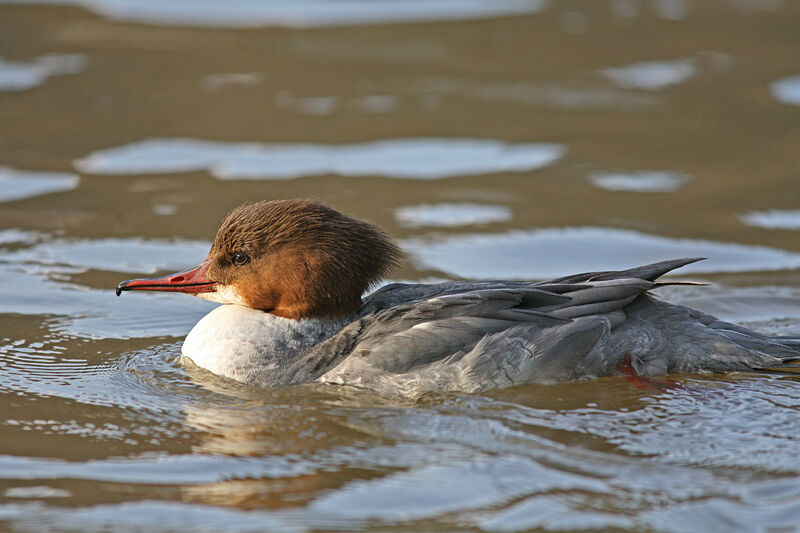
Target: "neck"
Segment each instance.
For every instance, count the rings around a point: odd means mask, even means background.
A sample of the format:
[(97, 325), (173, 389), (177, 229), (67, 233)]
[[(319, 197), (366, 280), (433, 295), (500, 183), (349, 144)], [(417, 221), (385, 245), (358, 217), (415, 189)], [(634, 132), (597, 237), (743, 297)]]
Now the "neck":
[(182, 358), (190, 359), (195, 365), (217, 374), (245, 384), (265, 387), (288, 383), (291, 379), (289, 371), (293, 362), (307, 353), (316, 345), (331, 337), (349, 322), (350, 318), (323, 319), (319, 318), (289, 319), (239, 305), (222, 305), (212, 311), (196, 324), (185, 340), (182, 349)]

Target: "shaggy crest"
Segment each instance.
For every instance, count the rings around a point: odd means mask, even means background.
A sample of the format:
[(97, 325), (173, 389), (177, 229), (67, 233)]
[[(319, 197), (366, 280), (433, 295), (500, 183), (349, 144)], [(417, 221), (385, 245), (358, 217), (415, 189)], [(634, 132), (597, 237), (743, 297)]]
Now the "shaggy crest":
[[(290, 318), (303, 318), (341, 315), (353, 312), (361, 305), (361, 294), (393, 270), (402, 254), (382, 230), (370, 224), (348, 217), (321, 203), (306, 199), (266, 201), (243, 205), (233, 210), (222, 223), (209, 253), (209, 278), (221, 284), (233, 286), (248, 306)], [(245, 260), (239, 254), (246, 254), (246, 264), (236, 264)]]

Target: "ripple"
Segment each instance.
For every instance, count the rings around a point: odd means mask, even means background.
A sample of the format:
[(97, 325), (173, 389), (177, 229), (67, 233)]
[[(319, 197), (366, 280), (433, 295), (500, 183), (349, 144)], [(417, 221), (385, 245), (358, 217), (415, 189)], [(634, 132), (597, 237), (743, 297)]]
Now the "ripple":
[(295, 0), (288, 2), (277, 0), (235, 0), (223, 3), (210, 1), (188, 2), (180, 0), (164, 0), (157, 2), (144, 2), (137, 0), (58, 0), (58, 3), (78, 5), (111, 19), (139, 23), (209, 27), (250, 27), (283, 26), (293, 28), (305, 28), (349, 25), (390, 24), (450, 20), (476, 19), (536, 13), (546, 8), (549, 0), (427, 0), (423, 2), (406, 0), (383, 0), (379, 2), (366, 2), (359, 0)]
[(168, 240), (134, 238), (122, 239), (109, 238), (105, 239), (59, 239), (42, 242), (33, 247), (20, 250), (3, 258), (7, 261), (14, 263), (33, 263), (44, 266), (62, 265), (84, 269), (94, 269), (125, 273), (154, 273), (165, 270), (181, 270), (189, 268), (203, 260), (207, 254), (211, 243), (207, 241), (174, 239)]
[(48, 54), (40, 57), (30, 62), (6, 61), (0, 58), (0, 91), (19, 91), (29, 89), (42, 84), (49, 77), (58, 75), (75, 74), (83, 71), (87, 58), (82, 54)]
[(5, 497), (10, 498), (30, 498), (34, 499), (47, 498), (61, 498), (70, 497), (72, 494), (68, 491), (63, 489), (59, 489), (47, 486), (25, 486), (23, 487), (11, 487), (5, 491)]
[(774, 97), (779, 101), (786, 104), (800, 106), (800, 74), (779, 79), (770, 84), (770, 89)]
[(12, 201), (31, 197), (74, 189), (78, 185), (79, 177), (69, 173), (22, 171), (0, 166), (0, 202)]
[(111, 286), (107, 290), (93, 289), (70, 283), (49, 279), (58, 269), (46, 269), (42, 272), (20, 270), (17, 266), (0, 264), (4, 299), (2, 312), (29, 315), (56, 316), (51, 326), (55, 331), (86, 338), (97, 338), (101, 337), (114, 339), (143, 337), (184, 336), (197, 321), (216, 305), (201, 300), (180, 295), (171, 295), (152, 293), (143, 293), (117, 299)]
[(509, 221), (513, 217), (510, 209), (501, 205), (492, 205), (468, 203), (442, 203), (438, 204), (425, 204), (395, 208), (394, 216), (399, 225), (406, 227), (422, 227), (426, 226), (445, 227), (451, 227)]
[(557, 498), (538, 496), (527, 499), (509, 508), (496, 513), (490, 518), (485, 520), (478, 525), (481, 530), (496, 532), (509, 532), (534, 529), (578, 531), (587, 530), (632, 529), (635, 525), (635, 521), (628, 517), (600, 512), (588, 512), (580, 510), (561, 502)]
[(345, 145), (230, 143), (177, 138), (173, 139), (150, 139), (95, 152), (75, 162), (76, 168), (88, 174), (137, 174), (183, 172), (206, 170), (219, 179), (268, 179), (281, 180), (314, 175), (335, 174), (346, 176), (360, 176), (375, 175), (395, 178), (418, 179), (433, 179), (503, 172), (525, 172), (548, 166), (561, 159), (567, 150), (563, 145), (542, 143), (510, 143), (496, 140), (423, 138), (387, 140)]
[(674, 192), (683, 187), (689, 180), (689, 175), (670, 171), (652, 171), (642, 170), (640, 171), (618, 172), (598, 172), (590, 175), (589, 180), (596, 186), (603, 189), (614, 191), (653, 192)]
[(0, 455), (0, 479), (15, 479), (38, 480), (67, 478), (122, 483), (173, 484), (178, 483), (208, 483), (238, 477), (283, 477), (296, 475), (310, 471), (303, 463), (276, 456), (266, 458), (232, 457), (196, 454), (174, 455), (159, 453), (139, 457), (81, 461), (66, 461), (55, 459), (31, 458)]
[(414, 85), (413, 90), (427, 97), (442, 94), (456, 94), (489, 101), (503, 101), (528, 106), (538, 106), (562, 109), (584, 110), (601, 109), (645, 109), (652, 108), (660, 104), (661, 100), (652, 94), (644, 94), (637, 91), (615, 89), (600, 85), (551, 83), (509, 82), (490, 82), (448, 77), (421, 78)]
[(19, 244), (32, 245), (41, 239), (42, 234), (32, 231), (16, 229), (7, 229), (3, 230), (0, 230), (0, 245)]
[[(509, 489), (496, 486), (498, 477), (486, 470), (486, 476), (477, 476), (463, 467), (471, 486), (468, 491), (482, 487), (489, 499), (472, 507), (505, 505), (518, 498), (540, 494), (553, 496), (571, 509), (582, 512), (613, 509), (620, 501), (628, 509), (648, 509), (655, 506), (709, 496), (727, 495), (735, 483), (712, 471), (682, 464), (649, 459), (654, 454), (640, 455), (618, 453), (604, 445), (605, 452), (588, 449), (595, 416), (599, 416), (598, 426), (615, 431), (613, 418), (620, 410), (593, 410), (578, 417), (574, 409), (535, 409), (483, 398), (462, 398), (436, 412), (421, 410), (385, 412), (363, 423), (372, 425), (374, 431), (384, 437), (442, 446), (446, 444), (461, 446), (470, 461), (492, 461), (498, 458), (525, 458), (529, 466), (520, 467), (520, 471), (541, 469), (541, 481), (526, 480), (516, 484), (512, 475)], [(429, 471), (428, 467), (417, 466), (405, 472), (371, 482), (380, 498), (390, 498), (387, 493), (392, 492), (397, 501), (403, 501), (405, 482)], [(563, 392), (547, 387), (530, 387), (518, 393), (534, 403), (537, 396), (546, 397)], [(438, 458), (434, 451), (430, 460), (436, 466), (448, 465), (452, 468), (462, 468), (462, 462)], [(567, 484), (576, 483), (582, 489), (568, 492), (568, 498), (560, 491), (561, 481)], [(568, 436), (555, 439), (545, 438), (555, 430), (569, 431)], [(635, 432), (634, 426), (625, 425), (619, 432)], [(442, 479), (460, 479), (459, 474), (450, 474)], [(342, 496), (343, 509), (347, 509), (348, 496)], [(642, 432), (651, 432), (652, 425), (643, 425)], [(598, 394), (603, 387), (607, 384), (596, 384)], [(437, 499), (431, 496), (432, 506), (437, 506)], [(708, 435), (703, 435), (703, 443), (708, 443)], [(355, 484), (357, 490), (364, 490), (360, 484)]]
[(0, 264), (0, 276), (4, 300), (2, 312), (32, 315), (53, 315), (60, 316), (52, 326), (63, 332), (84, 337), (126, 338), (137, 337), (182, 336), (214, 305), (195, 298), (154, 293), (143, 293), (116, 299), (112, 285), (105, 290), (86, 287), (70, 281), (73, 276), (95, 269), (121, 273), (119, 281), (134, 274), (153, 274), (159, 271), (183, 270), (204, 259), (210, 244), (204, 241), (125, 239), (50, 239), (46, 235), (14, 230), (0, 231), (0, 243), (29, 245), (3, 254)]
[[(95, 343), (91, 341), (69, 340), (61, 338), (58, 342), (69, 347), (62, 346), (53, 354), (32, 354), (28, 347), (30, 343), (0, 346), (0, 390), (21, 393), (31, 393), (39, 396), (66, 398), (90, 405), (103, 406), (131, 407), (143, 412), (158, 413), (165, 421), (177, 415), (185, 401), (179, 392), (179, 384), (186, 379), (176, 366), (168, 361), (178, 356), (179, 347), (173, 344), (128, 354), (122, 357), (97, 360), (99, 355), (109, 355), (91, 349)], [(104, 438), (117, 438), (121, 436), (105, 428), (94, 426), (87, 433)], [(53, 427), (61, 423), (40, 422), (33, 425)], [(72, 428), (71, 433), (81, 434), (80, 428)], [(60, 427), (62, 434), (68, 428)], [(18, 425), (23, 422), (15, 419)]]
[[(800, 451), (800, 445), (795, 437), (795, 429), (800, 420), (800, 383), (780, 377), (764, 376), (729, 381), (687, 380), (647, 399), (643, 407), (622, 411), (614, 409), (609, 410), (590, 407), (559, 411), (521, 407), (511, 407), (503, 413), (504, 418), (541, 427), (588, 433), (602, 438), (630, 456), (657, 456), (659, 464), (692, 465), (696, 467), (730, 467), (786, 473), (800, 473), (800, 468), (793, 456)], [(670, 484), (669, 492), (679, 491), (680, 479), (672, 472), (671, 479), (662, 481), (638, 479), (615, 480), (615, 484), (622, 482), (631, 490), (643, 483), (655, 484)], [(701, 486), (698, 479), (693, 482), (695, 497)]]
[(659, 290), (659, 295), (668, 301), (697, 309), (730, 322), (742, 323), (763, 333), (791, 335), (800, 333), (800, 289), (779, 286), (739, 287), (714, 284), (710, 286), (695, 287), (691, 286), (665, 287)]
[[(292, 391), (277, 392), (275, 398), (220, 409), (215, 397), (209, 402), (213, 415), (202, 419), (206, 433), (222, 443), (234, 438), (285, 440), (304, 436), (313, 448), (298, 452), (298, 442), (284, 454), (262, 452), (238, 455), (243, 449), (260, 450), (259, 446), (239, 446), (202, 454), (199, 441), (192, 454), (144, 454), (134, 457), (76, 461), (0, 456), (0, 478), (46, 482), (52, 479), (81, 479), (137, 491), (137, 485), (180, 486), (180, 498), (209, 504), (146, 501), (55, 510), (7, 504), (0, 507), (0, 517), (31, 529), (77, 530), (140, 529), (202, 530), (227, 519), (224, 529), (245, 531), (293, 527), (299, 530), (430, 529), (432, 523), (491, 531), (546, 529), (705, 530), (722, 519), (742, 530), (754, 530), (760, 522), (784, 528), (796, 524), (798, 481), (794, 476), (763, 481), (764, 468), (793, 473), (798, 444), (792, 435), (797, 410), (796, 383), (767, 377), (742, 382), (696, 381), (662, 392), (637, 393), (640, 406), (627, 409), (528, 407), (502, 397), (526, 398), (532, 405), (553, 403), (556, 397), (581, 388), (583, 397), (618, 401), (612, 390), (631, 389), (622, 379), (560, 387), (533, 386), (497, 394), (500, 398), (466, 397), (437, 400), (414, 406), (349, 405), (343, 396), (321, 410), (322, 404), (308, 402), (308, 390), (303, 405), (291, 404)], [(332, 420), (362, 435), (353, 445), (328, 447), (326, 441), (337, 432), (319, 426)], [(233, 507), (263, 502), (274, 494), (280, 503), (273, 511), (255, 510), (243, 513)], [(343, 482), (320, 483), (323, 473), (332, 473)], [(718, 469), (733, 456), (738, 461), (735, 469)], [(607, 443), (597, 450), (587, 435)], [(287, 506), (286, 493), (303, 505)], [(770, 451), (787, 459), (780, 463), (769, 458)], [(347, 473), (351, 468), (363, 473), (355, 480)], [(291, 411), (276, 418), (275, 408)], [(202, 411), (205, 405), (195, 400), (193, 406)], [(734, 418), (738, 424), (721, 431)]]
[(800, 210), (780, 210), (775, 209), (771, 210), (750, 212), (739, 217), (747, 225), (769, 229), (777, 229), (800, 230)]
[[(547, 468), (530, 460), (518, 457), (480, 458), (467, 462), (421, 468), (371, 481), (355, 482), (331, 495), (322, 497), (311, 504), (309, 511), (328, 514), (343, 515), (352, 519), (380, 518), (384, 520), (406, 520), (437, 516), (446, 513), (495, 505), (525, 494), (551, 490), (575, 490), (607, 492), (604, 482)], [(455, 479), (459, 480), (458, 484), (452, 484)]]
[(432, 268), (465, 278), (487, 278), (542, 279), (558, 277), (586, 270), (616, 270), (665, 259), (683, 257), (709, 257), (709, 261), (701, 261), (682, 268), (679, 273), (738, 272), (800, 268), (800, 254), (768, 247), (689, 239), (675, 239), (627, 230), (597, 227), (576, 227), (572, 228), (549, 228), (525, 231), (517, 230), (496, 234), (467, 234), (425, 239), (415, 238), (401, 241), (401, 245), (422, 268)]
[(684, 58), (679, 59), (641, 62), (619, 67), (603, 69), (602, 74), (620, 88), (627, 89), (636, 89), (653, 91), (684, 83), (697, 74), (696, 60)]
[(261, 84), (265, 73), (256, 71), (257, 72), (229, 73), (224, 73), (210, 74), (203, 77), (201, 81), (201, 86), (205, 92), (216, 92), (222, 89), (230, 87), (246, 87), (255, 86)]
[(195, 504), (149, 500), (74, 508), (62, 507), (45, 508), (39, 505), (0, 505), (0, 520), (11, 519), (23, 530), (38, 531), (75, 531), (94, 532), (129, 531), (210, 532), (214, 531), (253, 532), (273, 531), (290, 533), (306, 531), (305, 528), (293, 526), (267, 511), (246, 511)]
[(693, 502), (663, 510), (656, 510), (646, 515), (644, 522), (657, 531), (674, 532), (699, 531), (715, 531), (723, 524), (725, 531), (734, 532), (771, 531), (796, 531), (800, 520), (800, 502), (791, 502), (770, 506), (766, 508), (731, 499), (714, 498), (706, 501)]

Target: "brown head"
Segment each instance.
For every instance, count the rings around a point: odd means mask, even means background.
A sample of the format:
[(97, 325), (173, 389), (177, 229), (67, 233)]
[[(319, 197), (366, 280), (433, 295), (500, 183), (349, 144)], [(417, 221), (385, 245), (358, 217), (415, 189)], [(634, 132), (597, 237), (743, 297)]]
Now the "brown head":
[(316, 201), (305, 199), (293, 199), (246, 204), (235, 209), (222, 222), (208, 256), (202, 264), (189, 271), (160, 278), (125, 281), (117, 287), (117, 294), (124, 290), (160, 290), (192, 293), (209, 300), (244, 305), (288, 318), (335, 317), (353, 312), (360, 307), (362, 294), (372, 285), (387, 275), (396, 265), (401, 253), (382, 231), (373, 225), (348, 217)]

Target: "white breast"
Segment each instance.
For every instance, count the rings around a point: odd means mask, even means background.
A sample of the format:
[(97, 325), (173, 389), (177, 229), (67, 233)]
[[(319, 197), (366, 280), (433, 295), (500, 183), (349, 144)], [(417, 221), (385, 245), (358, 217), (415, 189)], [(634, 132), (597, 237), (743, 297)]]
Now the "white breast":
[(293, 361), (306, 353), (315, 345), (325, 340), (341, 329), (344, 323), (318, 319), (306, 319), (296, 320), (277, 317), (269, 313), (238, 305), (223, 305), (213, 310), (197, 323), (186, 338), (182, 348), (182, 357), (190, 359), (194, 364), (216, 374), (247, 384), (261, 386), (271, 386), (282, 382), (283, 375)]

